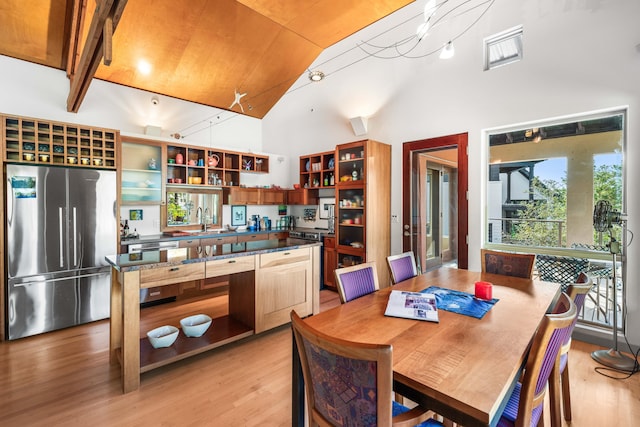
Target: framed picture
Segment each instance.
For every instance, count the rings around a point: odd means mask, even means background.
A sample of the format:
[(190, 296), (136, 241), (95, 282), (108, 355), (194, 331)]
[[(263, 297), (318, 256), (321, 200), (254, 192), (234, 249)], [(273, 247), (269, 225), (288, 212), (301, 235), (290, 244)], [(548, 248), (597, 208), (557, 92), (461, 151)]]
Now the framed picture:
[(140, 220), (144, 219), (143, 218), (143, 210), (141, 209), (132, 209), (134, 210), (129, 210), (129, 219), (133, 221)]
[(241, 226), (246, 225), (246, 205), (231, 205), (231, 226)]

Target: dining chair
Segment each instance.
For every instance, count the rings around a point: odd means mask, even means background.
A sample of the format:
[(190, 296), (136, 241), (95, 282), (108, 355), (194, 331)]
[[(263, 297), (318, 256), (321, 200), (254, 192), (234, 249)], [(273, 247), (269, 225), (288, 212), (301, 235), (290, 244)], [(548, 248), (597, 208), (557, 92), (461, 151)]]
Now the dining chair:
[(527, 359), (525, 370), (521, 380), (516, 385), (497, 424), (498, 427), (526, 427), (535, 426), (543, 420), (544, 398), (548, 382), (550, 388), (559, 386), (555, 381), (549, 381), (550, 376), (557, 374), (558, 361), (560, 356), (559, 351), (567, 336), (570, 336), (573, 323), (577, 316), (576, 306), (572, 299), (566, 294), (562, 293), (552, 313), (545, 315), (534, 337)]
[(418, 272), (414, 254), (411, 250), (403, 253), (386, 257), (388, 267), (390, 272), (393, 284), (395, 284), (401, 281), (417, 276)]
[[(570, 389), (568, 360), (568, 356), (571, 344), (571, 334), (576, 325), (577, 317), (571, 325), (569, 332), (560, 350), (559, 367), (556, 369), (557, 373), (551, 380), (560, 384), (561, 386), (549, 387), (550, 393), (550, 400), (551, 422), (552, 427), (560, 427), (562, 424), (560, 417), (560, 397), (556, 394), (559, 390), (562, 395), (562, 410), (565, 420), (571, 421), (571, 412)], [(578, 276), (576, 283), (569, 285), (566, 293), (575, 303), (578, 314), (583, 306), (587, 295), (591, 290), (593, 286), (593, 281), (586, 273), (582, 272)]]
[(339, 296), (342, 304), (378, 290), (379, 286), (375, 262), (372, 261), (334, 270)]
[(442, 426), (439, 422), (431, 419), (433, 412), (419, 405), (411, 409), (392, 401), (393, 383), (392, 346), (388, 344), (356, 343), (329, 336), (316, 330), (305, 323), (295, 312), (291, 311), (291, 323), (301, 363), (306, 393), (308, 421), (308, 426), (414, 426), (429, 427)]
[(485, 249), (481, 249), (481, 268), (483, 273), (488, 273), (527, 278), (532, 278), (534, 263), (536, 258), (536, 254), (528, 254), (508, 252)]

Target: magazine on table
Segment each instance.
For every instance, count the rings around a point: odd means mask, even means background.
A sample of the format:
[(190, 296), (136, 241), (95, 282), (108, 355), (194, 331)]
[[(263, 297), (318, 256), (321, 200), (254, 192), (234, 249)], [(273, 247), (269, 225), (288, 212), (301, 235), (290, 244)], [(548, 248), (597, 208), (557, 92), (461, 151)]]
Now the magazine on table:
[(418, 320), (422, 320), (435, 322), (439, 322), (438, 312), (436, 304), (436, 299), (434, 294), (428, 293), (412, 292), (393, 290), (391, 292), (385, 312), (386, 316), (399, 317)]

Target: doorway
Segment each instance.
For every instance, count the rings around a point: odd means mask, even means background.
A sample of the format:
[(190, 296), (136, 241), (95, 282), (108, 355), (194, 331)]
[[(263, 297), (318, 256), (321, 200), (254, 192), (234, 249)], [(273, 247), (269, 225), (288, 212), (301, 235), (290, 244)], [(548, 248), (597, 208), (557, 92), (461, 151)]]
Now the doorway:
[(468, 268), (468, 252), (467, 235), (468, 231), (467, 172), (467, 133), (403, 143), (403, 251), (413, 251), (422, 272), (441, 266), (443, 263), (456, 262), (458, 268)]
[(439, 267), (444, 263), (451, 263), (457, 260), (457, 252), (455, 244), (456, 228), (457, 202), (455, 185), (457, 181), (457, 163), (447, 165), (439, 162), (445, 161), (440, 155), (448, 156), (450, 151), (457, 157), (457, 149), (451, 149), (444, 152), (437, 152), (433, 155), (417, 153), (420, 164), (417, 180), (418, 190), (415, 194), (419, 196), (417, 203), (419, 215), (417, 230), (424, 228), (421, 232), (415, 233), (412, 244), (416, 249), (423, 271), (427, 271)]

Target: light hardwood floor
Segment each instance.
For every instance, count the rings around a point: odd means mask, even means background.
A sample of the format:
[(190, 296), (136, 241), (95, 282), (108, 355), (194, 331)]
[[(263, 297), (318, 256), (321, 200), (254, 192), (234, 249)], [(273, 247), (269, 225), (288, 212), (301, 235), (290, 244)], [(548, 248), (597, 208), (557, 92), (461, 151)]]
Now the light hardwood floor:
[[(108, 359), (108, 321), (101, 321), (90, 324), (38, 336), (0, 344), (0, 425), (5, 426), (248, 426), (289, 426), (291, 422), (291, 337), (288, 325), (258, 336), (143, 374), (140, 390), (124, 395), (120, 391), (119, 366), (110, 365)], [(640, 418), (640, 374), (625, 380), (613, 380), (597, 373), (589, 353), (598, 347), (574, 341), (570, 359), (574, 419), (571, 426), (635, 426)], [(143, 330), (150, 326), (159, 326), (160, 310), (146, 309)], [(337, 294), (323, 291), (322, 308), (338, 305)], [(225, 310), (226, 302), (223, 296), (213, 307), (206, 301), (207, 312), (214, 315)], [(163, 322), (177, 324), (179, 313), (165, 305), (162, 316), (170, 315)], [(192, 309), (195, 314), (203, 309), (205, 302), (195, 302)]]

